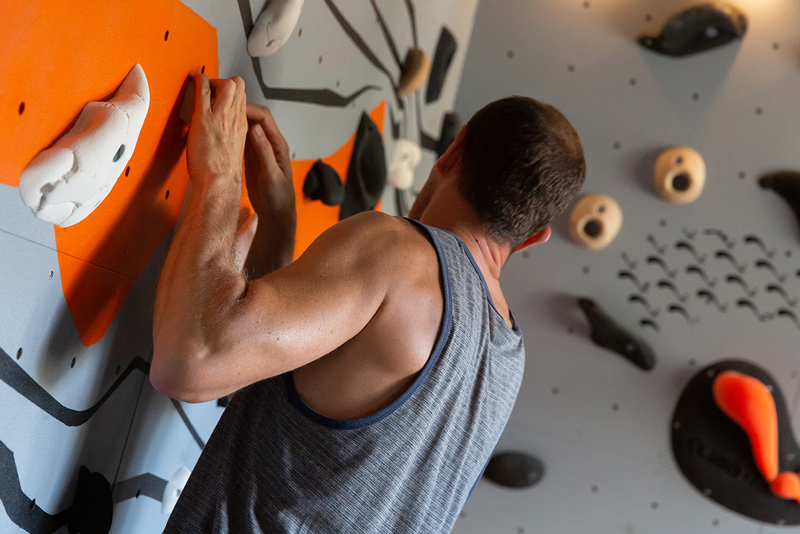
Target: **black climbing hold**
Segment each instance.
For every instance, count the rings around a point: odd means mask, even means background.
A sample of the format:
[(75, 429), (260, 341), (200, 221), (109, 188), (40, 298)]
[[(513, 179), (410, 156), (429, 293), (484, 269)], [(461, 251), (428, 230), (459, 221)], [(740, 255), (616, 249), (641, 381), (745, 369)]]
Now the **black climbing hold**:
[(375, 209), (382, 195), (386, 182), (387, 173), (385, 153), (382, 138), (376, 125), (366, 113), (362, 114), (346, 179), (344, 199), (341, 205), (340, 220), (344, 219), (360, 212)]
[(81, 466), (79, 473), (77, 488), (68, 528), (69, 534), (107, 534), (111, 527), (113, 511), (112, 489), (110, 484), (102, 474), (90, 471), (85, 466)]
[(425, 100), (427, 104), (439, 99), (442, 89), (444, 85), (447, 73), (457, 49), (457, 43), (454, 36), (447, 27), (442, 27), (436, 47), (428, 80)]
[(488, 463), (484, 475), (491, 481), (503, 486), (513, 488), (527, 488), (535, 485), (543, 478), (545, 471), (544, 463), (537, 458), (525, 453), (511, 452), (505, 452), (494, 455)]
[(785, 401), (777, 382), (764, 370), (749, 362), (730, 360), (715, 363), (699, 371), (687, 384), (678, 401), (672, 420), (671, 444), (674, 456), (680, 469), (691, 484), (701, 493), (725, 507), (759, 521), (776, 524), (800, 525), (800, 506), (795, 502), (775, 497), (756, 466), (748, 437), (742, 429), (718, 408), (712, 397), (712, 385), (717, 375), (724, 371), (731, 370), (757, 378), (771, 389), (778, 417), (779, 471), (799, 471), (800, 467), (800, 448), (795, 441)]
[(222, 397), (217, 400), (217, 406), (219, 407), (226, 408), (229, 404), (229, 397), (225, 396), (226, 397)]
[(771, 189), (778, 193), (789, 204), (800, 224), (800, 172), (787, 171), (768, 174), (759, 178), (759, 184), (762, 188)]
[(345, 196), (345, 189), (337, 172), (330, 166), (318, 159), (309, 171), (306, 177), (303, 187), (303, 194), (312, 200), (320, 200), (325, 204), (329, 206), (334, 206), (341, 205)]
[(645, 35), (639, 38), (640, 44), (655, 52), (673, 56), (685, 56), (720, 47), (736, 39), (742, 39), (747, 29), (747, 18), (742, 11), (730, 4), (715, 2), (710, 2), (691, 7), (673, 16), (665, 25), (658, 36)]
[(441, 128), (439, 140), (436, 144), (437, 157), (441, 157), (447, 150), (454, 141), (458, 133), (461, 126), (461, 121), (459, 115), (454, 112), (449, 112), (444, 116)]
[(654, 353), (648, 344), (623, 328), (592, 300), (587, 298), (581, 298), (577, 301), (589, 321), (591, 328), (591, 338), (594, 343), (617, 353), (630, 361), (638, 367), (646, 371), (652, 370), (655, 366), (656, 361)]

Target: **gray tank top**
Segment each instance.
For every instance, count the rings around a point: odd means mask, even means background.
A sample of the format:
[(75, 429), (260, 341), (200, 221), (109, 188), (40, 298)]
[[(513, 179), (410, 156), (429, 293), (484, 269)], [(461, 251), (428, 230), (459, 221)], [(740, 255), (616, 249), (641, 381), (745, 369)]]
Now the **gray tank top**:
[(413, 221), (428, 233), (439, 257), (445, 298), (443, 324), (430, 358), (411, 387), (389, 406), (360, 420), (336, 420), (313, 411), (296, 395), (291, 372), (248, 386), (235, 395), (208, 442), (166, 526), (165, 533), (427, 533), (450, 532), (459, 513), (480, 478), (511, 413), (523, 375), (524, 349), (519, 327), (509, 328), (494, 306), (484, 280), (465, 244), (454, 234)]

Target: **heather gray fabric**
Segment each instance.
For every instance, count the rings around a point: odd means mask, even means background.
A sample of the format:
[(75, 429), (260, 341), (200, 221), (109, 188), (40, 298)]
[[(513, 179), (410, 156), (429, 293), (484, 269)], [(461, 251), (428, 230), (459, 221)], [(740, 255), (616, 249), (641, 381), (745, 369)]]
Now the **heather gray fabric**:
[(445, 299), (442, 328), (431, 357), (413, 385), (389, 407), (362, 419), (345, 421), (328, 418), (311, 410), (296, 394), (290, 373), (252, 384), (235, 395), (206, 446), (167, 524), (166, 533), (449, 533), (461, 509), (481, 475), (510, 415), (523, 376), (524, 352), (521, 331), (509, 328), (495, 309), (484, 282), (465, 245), (452, 233), (415, 223), (428, 232), (439, 255)]

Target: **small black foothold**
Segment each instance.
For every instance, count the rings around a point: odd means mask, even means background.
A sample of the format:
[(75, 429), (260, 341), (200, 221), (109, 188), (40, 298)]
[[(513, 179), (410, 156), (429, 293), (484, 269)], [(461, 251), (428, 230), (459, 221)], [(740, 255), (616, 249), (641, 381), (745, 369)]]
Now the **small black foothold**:
[(229, 404), (229, 398), (230, 397), (227, 396), (220, 398), (217, 401), (217, 406), (220, 407), (224, 408), (228, 406)]
[(587, 298), (580, 298), (578, 302), (591, 326), (591, 338), (594, 343), (604, 348), (614, 351), (630, 361), (638, 367), (646, 371), (653, 370), (656, 362), (654, 353), (648, 344), (623, 328), (592, 300)]
[(539, 459), (525, 453), (506, 452), (494, 455), (488, 463), (484, 475), (491, 481), (503, 486), (513, 488), (525, 488), (533, 486), (540, 482), (545, 473), (544, 463)]
[(430, 103), (439, 99), (445, 82), (448, 71), (458, 47), (454, 36), (450, 30), (446, 27), (442, 27), (433, 57), (430, 72), (427, 83), (425, 102)]
[(735, 6), (718, 2), (706, 3), (691, 7), (673, 16), (664, 26), (658, 36), (646, 35), (639, 38), (639, 43), (652, 51), (673, 56), (685, 56), (716, 48), (743, 37), (747, 29), (747, 20), (744, 14)]
[(312, 200), (320, 200), (325, 204), (331, 206), (336, 206), (341, 204), (344, 199), (345, 189), (336, 171), (330, 166), (320, 160), (317, 160), (307, 174), (303, 187), (303, 194)]

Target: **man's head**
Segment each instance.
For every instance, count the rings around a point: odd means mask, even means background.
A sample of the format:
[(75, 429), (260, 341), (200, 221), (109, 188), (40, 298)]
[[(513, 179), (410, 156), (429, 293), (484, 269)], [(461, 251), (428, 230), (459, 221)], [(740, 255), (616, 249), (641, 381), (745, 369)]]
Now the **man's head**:
[(472, 117), (448, 151), (438, 162), (411, 213), (423, 211), (443, 176), (452, 176), (458, 192), (474, 210), (486, 236), (515, 250), (532, 236), (543, 233), (552, 219), (566, 209), (576, 196), (585, 179), (585, 164), (582, 147), (577, 133), (564, 116), (555, 108), (529, 98), (516, 96), (502, 99), (485, 106)]
[(475, 209), (487, 236), (516, 248), (529, 237), (545, 228), (553, 218), (565, 210), (574, 199), (584, 182), (586, 168), (581, 144), (577, 133), (564, 116), (555, 108), (528, 98), (515, 96), (496, 101), (479, 110), (467, 124), (458, 185), (458, 190)]

